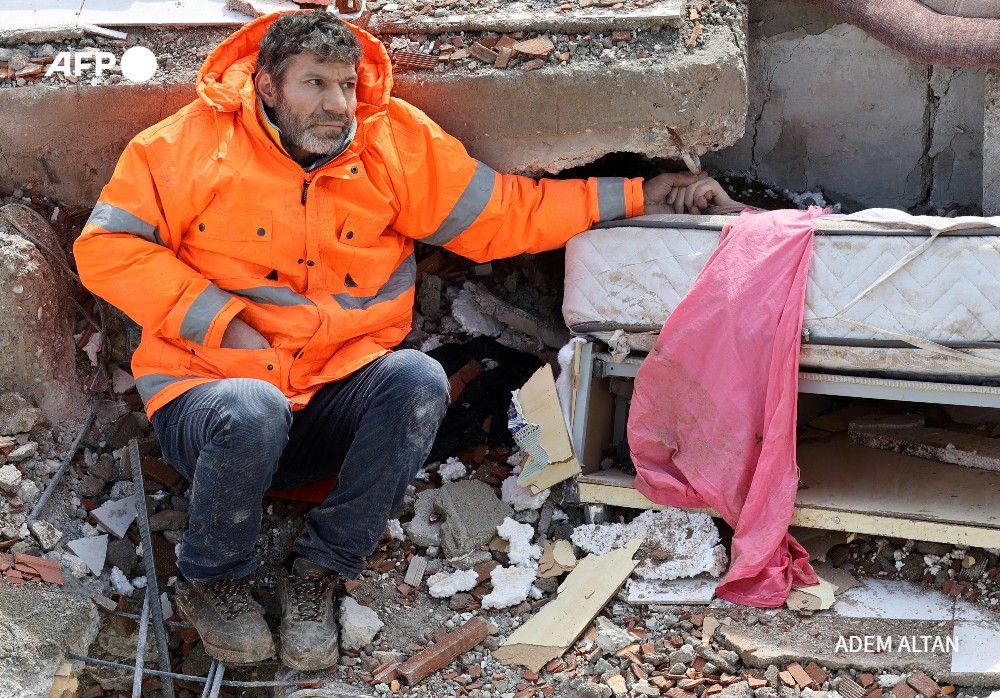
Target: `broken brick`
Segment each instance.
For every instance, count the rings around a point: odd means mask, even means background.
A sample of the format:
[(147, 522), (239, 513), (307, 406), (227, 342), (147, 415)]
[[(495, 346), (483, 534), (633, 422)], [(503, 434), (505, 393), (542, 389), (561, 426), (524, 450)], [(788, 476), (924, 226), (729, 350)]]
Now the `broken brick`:
[(498, 57), (498, 53), (488, 48), (478, 41), (470, 47), (469, 52), (472, 57), (486, 64), (494, 64)]
[(918, 692), (908, 684), (906, 680), (901, 680), (893, 687), (892, 692), (894, 698), (915, 698), (918, 694)]
[(827, 673), (815, 662), (810, 662), (805, 668), (805, 670), (814, 683), (821, 685), (829, 679)]
[(555, 46), (549, 38), (544, 36), (540, 36), (529, 40), (516, 43), (513, 47), (515, 51), (521, 54), (528, 55), (540, 58), (546, 56), (555, 50)]
[(809, 674), (804, 670), (800, 664), (796, 663), (791, 663), (786, 667), (787, 671), (792, 677), (796, 683), (801, 688), (805, 688), (812, 684), (813, 680)]
[(398, 673), (410, 687), (432, 673), (446, 666), (457, 657), (476, 646), (488, 636), (491, 625), (481, 617), (475, 616), (435, 644), (410, 658), (398, 666)]
[(168, 465), (150, 456), (146, 456), (142, 462), (142, 468), (143, 476), (160, 484), (168, 488), (172, 488), (181, 482), (182, 477), (178, 472)]
[(941, 692), (941, 687), (931, 678), (921, 671), (917, 671), (907, 677), (906, 681), (910, 687), (914, 689), (925, 698), (933, 698)]
[(397, 68), (408, 69), (434, 70), (439, 62), (438, 58), (434, 56), (404, 49), (395, 51), (392, 58), (394, 64)]
[(630, 41), (633, 37), (632, 30), (614, 30), (611, 35), (612, 42), (616, 45), (620, 43)]
[(533, 60), (526, 62), (522, 65), (522, 69), (527, 72), (528, 71), (536, 70), (544, 66), (545, 62), (541, 59), (533, 59)]

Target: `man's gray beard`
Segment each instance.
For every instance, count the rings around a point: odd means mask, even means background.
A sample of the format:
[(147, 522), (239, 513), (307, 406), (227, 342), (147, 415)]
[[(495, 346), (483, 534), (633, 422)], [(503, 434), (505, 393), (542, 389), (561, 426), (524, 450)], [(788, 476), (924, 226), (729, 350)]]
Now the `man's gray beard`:
[(327, 155), (342, 152), (349, 143), (351, 136), (349, 122), (345, 123), (342, 130), (338, 136), (331, 138), (318, 136), (306, 126), (291, 112), (286, 101), (279, 96), (275, 106), (275, 121), (281, 133), (282, 139), (303, 150), (319, 155)]

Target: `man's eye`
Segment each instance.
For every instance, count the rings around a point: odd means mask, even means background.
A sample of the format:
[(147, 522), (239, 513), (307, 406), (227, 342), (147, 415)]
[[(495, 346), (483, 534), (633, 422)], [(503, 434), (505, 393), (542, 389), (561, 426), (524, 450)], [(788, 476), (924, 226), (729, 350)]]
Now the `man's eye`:
[(353, 89), (356, 83), (352, 82), (345, 82), (341, 84), (341, 85), (343, 89)]
[(318, 86), (322, 84), (322, 80), (320, 79), (312, 79), (308, 80), (309, 84), (316, 86)]

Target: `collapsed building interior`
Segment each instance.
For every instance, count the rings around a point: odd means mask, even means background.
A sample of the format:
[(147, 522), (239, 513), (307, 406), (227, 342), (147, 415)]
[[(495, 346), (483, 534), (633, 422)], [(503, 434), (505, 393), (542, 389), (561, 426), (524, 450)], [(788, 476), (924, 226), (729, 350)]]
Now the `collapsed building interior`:
[[(983, 697), (1000, 687), (1000, 459), (1000, 374), (993, 368), (997, 237), (978, 231), (969, 244), (981, 253), (982, 332), (957, 347), (979, 363), (924, 366), (894, 345), (863, 346), (864, 356), (804, 338), (797, 432), (800, 483), (791, 525), (824, 583), (768, 610), (712, 598), (732, 548), (733, 529), (714, 512), (663, 508), (636, 491), (625, 430), (637, 371), (662, 325), (614, 315), (576, 292), (579, 269), (653, 298), (659, 293), (621, 271), (640, 262), (656, 272), (657, 257), (610, 259), (597, 271), (583, 249), (612, 234), (625, 245), (628, 229), (592, 230), (569, 249), (478, 264), (436, 248), (419, 247), (413, 330), (404, 343), (438, 358), (450, 376), (453, 403), (428, 463), (340, 608), (342, 659), (329, 672), (292, 672), (276, 661), (244, 667), (215, 663), (173, 605), (177, 546), (187, 522), (189, 484), (163, 460), (130, 371), (139, 327), (80, 285), (70, 251), (127, 141), (193, 99), (196, 73), (207, 54), (235, 28), (277, 5), (253, 0), (129, 4), (14, 1), (0, 12), (0, 348), (9, 358), (0, 365), (0, 690), (3, 696), (245, 695), (252, 696), (458, 695), (514, 697), (665, 695), (674, 698), (892, 698)], [(789, 0), (635, 0), (382, 2), (333, 4), (382, 40), (393, 60), (396, 95), (418, 106), (496, 171), (561, 178), (652, 175), (661, 171), (707, 170), (738, 200), (763, 209), (826, 207), (845, 214), (883, 206), (943, 218), (1000, 214), (1000, 64), (987, 41), (975, 57), (958, 45), (949, 56), (898, 39), (856, 3)], [(524, 395), (547, 363), (561, 376), (567, 456), (581, 471), (542, 487), (523, 487), (524, 453), (507, 428), (511, 391)], [(267, 496), (258, 544), (257, 601), (275, 616), (274, 578), (307, 511), (323, 497), (310, 488)], [(159, 67), (151, 81), (132, 82), (120, 70), (49, 71), (62, 52), (122, 51), (135, 45), (152, 49)], [(1000, 22), (989, 3), (893, 0), (892, 10), (939, 22), (942, 36), (968, 26), (989, 34)], [(706, 259), (725, 220), (669, 223), (706, 237)]]

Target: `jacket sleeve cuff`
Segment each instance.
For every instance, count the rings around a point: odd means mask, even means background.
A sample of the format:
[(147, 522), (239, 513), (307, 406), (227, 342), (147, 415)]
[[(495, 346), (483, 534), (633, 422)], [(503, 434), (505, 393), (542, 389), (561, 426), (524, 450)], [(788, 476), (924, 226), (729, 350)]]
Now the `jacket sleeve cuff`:
[(644, 211), (644, 198), (642, 186), (644, 181), (643, 178), (628, 178), (624, 182), (625, 189), (626, 217), (629, 218), (643, 215)]
[(185, 293), (181, 303), (174, 307), (167, 319), (165, 336), (174, 336), (208, 348), (219, 348), (226, 329), (233, 318), (246, 307), (244, 301), (222, 290), (212, 282), (206, 280), (205, 285)]
[(220, 348), (223, 337), (232, 319), (236, 317), (239, 313), (247, 307), (243, 301), (231, 296), (230, 299), (215, 318), (211, 322), (205, 336), (203, 346), (207, 348)]

